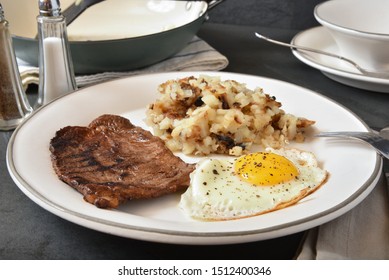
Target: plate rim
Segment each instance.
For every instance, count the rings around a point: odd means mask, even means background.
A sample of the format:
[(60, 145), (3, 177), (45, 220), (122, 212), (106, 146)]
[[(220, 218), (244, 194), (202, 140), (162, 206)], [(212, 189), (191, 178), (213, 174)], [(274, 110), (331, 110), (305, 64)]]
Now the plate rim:
[[(39, 111), (60, 99), (67, 96), (62, 96), (35, 111), (29, 116), (16, 128), (9, 141), (6, 153), (6, 163), (11, 177), (24, 194), (40, 206), (50, 212), (67, 220), (85, 227), (95, 230), (125, 237), (143, 240), (179, 244), (215, 244), (215, 238), (217, 238), (216, 243), (221, 244), (227, 244), (240, 243), (268, 239), (270, 238), (258, 238), (258, 235), (262, 235), (271, 234), (271, 238), (286, 235), (278, 232), (283, 230), (310, 224), (318, 225), (331, 220), (334, 215), (339, 216), (339, 213), (344, 213), (353, 208), (367, 196), (374, 187), (380, 176), (382, 167), (382, 159), (377, 155), (376, 157), (374, 170), (366, 182), (359, 186), (358, 190), (345, 200), (333, 207), (309, 217), (265, 228), (249, 230), (224, 232), (210, 231), (188, 231), (136, 226), (108, 220), (80, 213), (52, 201), (33, 188), (23, 177), (17, 170), (13, 158), (14, 144), (19, 132)], [(228, 72), (223, 72), (224, 75), (235, 75), (269, 80), (295, 87), (304, 90), (309, 91), (341, 107), (354, 117), (368, 130), (368, 125), (349, 109), (328, 97), (314, 91), (292, 83), (276, 79), (256, 75)], [(185, 75), (185, 73), (192, 74), (220, 75), (220, 72), (208, 71), (191, 71), (189, 72), (179, 72), (155, 73), (136, 76), (135, 77), (167, 74), (172, 75)], [(135, 78), (133, 76), (115, 79), (82, 88), (73, 93), (81, 91), (87, 88), (98, 86), (101, 84), (114, 83), (118, 80), (129, 79)], [(138, 233), (156, 234), (163, 239), (156, 239), (151, 236), (140, 236), (135, 237), (131, 232)], [(112, 232), (112, 227), (128, 233), (119, 232)], [(241, 240), (234, 240), (237, 236), (246, 238)], [(100, 225), (108, 226), (103, 230)], [(171, 240), (178, 237), (182, 239), (177, 240)], [(186, 240), (193, 237), (196, 240)], [(81, 222), (87, 222), (88, 226)], [(349, 209), (347, 208), (351, 205), (354, 205)]]

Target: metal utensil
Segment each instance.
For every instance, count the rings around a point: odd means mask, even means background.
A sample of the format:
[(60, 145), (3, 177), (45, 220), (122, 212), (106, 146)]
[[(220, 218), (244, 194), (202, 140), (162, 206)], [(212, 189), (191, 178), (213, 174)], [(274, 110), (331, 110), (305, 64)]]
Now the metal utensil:
[(386, 127), (380, 130), (379, 133), (380, 136), (386, 139), (389, 139), (389, 126), (387, 127)]
[(339, 59), (348, 63), (358, 70), (361, 74), (372, 77), (381, 78), (389, 78), (389, 73), (383, 72), (378, 72), (367, 70), (362, 67), (351, 59), (336, 54), (323, 51), (320, 50), (307, 47), (301, 46), (296, 45), (275, 40), (267, 37), (263, 35), (256, 32), (255, 31), (255, 36), (266, 41), (282, 46), (287, 47), (289, 47), (295, 50), (299, 50), (316, 53), (319, 54), (329, 56), (334, 58)]
[(389, 159), (389, 127), (385, 127), (378, 133), (372, 131), (370, 132), (353, 132), (349, 131), (327, 132), (322, 132), (316, 135), (316, 137), (334, 137), (351, 138), (363, 141), (371, 145), (379, 154), (388, 159)]
[(89, 7), (105, 0), (76, 0), (75, 2), (71, 4), (68, 8), (63, 11), (62, 10), (62, 15), (64, 15), (65, 16), (67, 25), (68, 25), (72, 22)]

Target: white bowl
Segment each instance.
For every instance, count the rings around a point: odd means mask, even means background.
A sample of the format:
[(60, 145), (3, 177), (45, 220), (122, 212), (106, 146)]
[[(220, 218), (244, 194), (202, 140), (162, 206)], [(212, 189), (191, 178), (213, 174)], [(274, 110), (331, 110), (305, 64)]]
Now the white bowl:
[(377, 71), (389, 71), (389, 0), (331, 0), (317, 5), (314, 10), (314, 15), (317, 21), (329, 30), (334, 39), (337, 44), (342, 55), (353, 60), (365, 68)]

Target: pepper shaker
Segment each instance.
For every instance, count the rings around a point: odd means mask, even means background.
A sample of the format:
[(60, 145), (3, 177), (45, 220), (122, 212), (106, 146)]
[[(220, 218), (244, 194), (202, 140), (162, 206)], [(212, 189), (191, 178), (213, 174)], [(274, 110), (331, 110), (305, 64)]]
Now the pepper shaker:
[(9, 30), (9, 24), (4, 15), (4, 11), (0, 2), (0, 130), (10, 130), (16, 128), (23, 120), (27, 116), (32, 112), (32, 109), (28, 102), (26, 94), (23, 88), (18, 67), (17, 65), (15, 53), (13, 48), (12, 39)]
[(39, 9), (40, 13), (37, 17), (39, 46), (39, 83), (38, 98), (36, 107), (41, 106), (61, 96), (77, 89), (67, 34), (66, 21), (65, 17), (61, 13), (60, 0), (39, 0)]

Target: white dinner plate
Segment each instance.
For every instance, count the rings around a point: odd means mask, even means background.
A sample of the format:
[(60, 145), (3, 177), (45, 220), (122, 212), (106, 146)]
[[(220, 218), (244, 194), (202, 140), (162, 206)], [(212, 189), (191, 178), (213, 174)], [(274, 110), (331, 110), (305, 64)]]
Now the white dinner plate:
[[(16, 129), (10, 140), (7, 152), (7, 163), (10, 174), (17, 185), (28, 197), (47, 210), (67, 220), (92, 229), (116, 235), (143, 240), (182, 244), (224, 244), (245, 242), (268, 239), (295, 233), (319, 225), (337, 217), (354, 207), (366, 197), (378, 180), (381, 170), (382, 161), (373, 149), (363, 143), (328, 139), (312, 138), (301, 144), (290, 144), (290, 146), (314, 152), (322, 168), (328, 170), (330, 174), (328, 181), (318, 190), (295, 205), (284, 209), (255, 217), (231, 221), (211, 222), (204, 222), (193, 220), (185, 215), (178, 207), (180, 197), (179, 193), (147, 201), (130, 201), (116, 210), (108, 210), (100, 209), (82, 200), (82, 195), (58, 179), (53, 170), (50, 159), (49, 142), (57, 130), (68, 125), (87, 125), (95, 118), (105, 113), (118, 114), (128, 118), (135, 124), (148, 129), (144, 122), (146, 106), (154, 101), (157, 95), (157, 86), (166, 80), (192, 75), (206, 74), (234, 80), (244, 83), (250, 88), (261, 87), (283, 104), (282, 108), (287, 112), (316, 121), (315, 128), (321, 131), (353, 130), (366, 131), (367, 127), (357, 116), (342, 106), (323, 96), (298, 86), (277, 80), (262, 77), (222, 72), (178, 72), (137, 76), (112, 81), (81, 89), (54, 101), (36, 111)], [(188, 156), (183, 160), (191, 160)]]
[[(319, 70), (328, 77), (338, 82), (361, 89), (389, 93), (389, 79), (370, 77), (361, 74), (352, 66), (346, 62), (335, 58), (310, 52), (306, 52), (293, 49), (292, 52), (299, 60), (308, 65)], [(341, 54), (336, 43), (330, 33), (325, 27), (319, 26), (300, 32), (293, 38), (291, 42), (296, 45), (301, 46), (308, 47), (348, 57), (344, 54)]]

